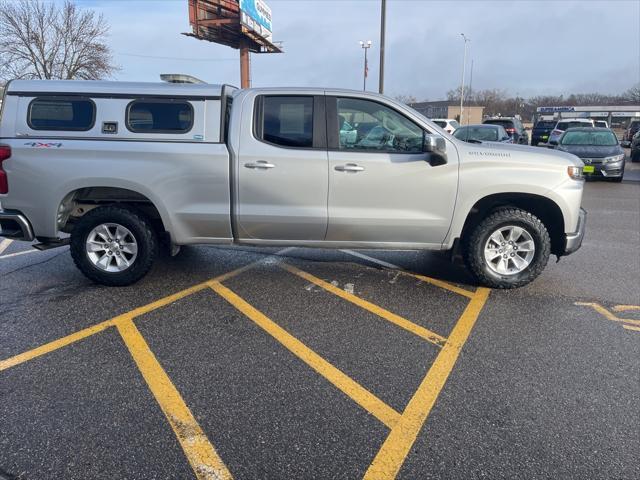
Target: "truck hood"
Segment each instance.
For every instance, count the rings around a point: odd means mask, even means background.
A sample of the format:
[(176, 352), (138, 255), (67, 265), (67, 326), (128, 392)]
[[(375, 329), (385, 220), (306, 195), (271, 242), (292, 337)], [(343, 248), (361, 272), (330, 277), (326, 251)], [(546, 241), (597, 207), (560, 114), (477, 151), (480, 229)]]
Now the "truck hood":
[(583, 162), (574, 154), (553, 149), (520, 145), (496, 143), (486, 144), (465, 144), (465, 155), (472, 157), (486, 157), (489, 159), (503, 159), (506, 161), (511, 161), (531, 163), (545, 164), (557, 166), (567, 166), (572, 165), (579, 166), (583, 166)]

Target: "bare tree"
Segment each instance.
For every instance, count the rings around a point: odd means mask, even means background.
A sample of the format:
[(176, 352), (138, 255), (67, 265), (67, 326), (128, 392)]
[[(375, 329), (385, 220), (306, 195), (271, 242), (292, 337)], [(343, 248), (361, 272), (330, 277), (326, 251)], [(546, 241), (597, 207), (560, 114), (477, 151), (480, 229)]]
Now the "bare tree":
[(632, 102), (640, 103), (640, 83), (639, 83), (632, 87), (622, 94), (624, 100)]
[(118, 69), (113, 63), (110, 50), (106, 43), (109, 28), (103, 17), (90, 10), (81, 10), (69, 0), (60, 5), (53, 2), (47, 3), (41, 0), (19, 0), (15, 2), (0, 0), (0, 80), (8, 80), (12, 78), (47, 79), (99, 79), (108, 77)]
[(417, 98), (414, 96), (410, 94), (406, 95), (405, 94), (395, 95), (394, 99), (400, 102), (408, 105), (417, 102)]

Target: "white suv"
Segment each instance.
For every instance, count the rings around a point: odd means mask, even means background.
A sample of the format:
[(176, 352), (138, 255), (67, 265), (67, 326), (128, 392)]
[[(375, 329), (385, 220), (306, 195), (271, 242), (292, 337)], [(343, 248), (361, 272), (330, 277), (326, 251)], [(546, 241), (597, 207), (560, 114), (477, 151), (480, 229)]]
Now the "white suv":
[(460, 127), (460, 124), (454, 119), (431, 119), (433, 123), (434, 123), (451, 135), (456, 129)]
[(548, 144), (554, 146), (558, 144), (560, 138), (565, 131), (570, 128), (577, 127), (594, 127), (595, 125), (593, 119), (577, 118), (567, 118), (559, 120), (554, 128), (550, 133), (548, 141)]

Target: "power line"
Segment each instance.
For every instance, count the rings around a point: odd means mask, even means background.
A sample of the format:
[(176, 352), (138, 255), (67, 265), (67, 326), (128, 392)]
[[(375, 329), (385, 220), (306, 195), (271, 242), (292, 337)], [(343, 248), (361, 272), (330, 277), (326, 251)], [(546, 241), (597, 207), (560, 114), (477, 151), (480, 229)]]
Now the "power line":
[(231, 61), (235, 61), (238, 59), (232, 58), (211, 59), (195, 58), (175, 57), (159, 56), (147, 55), (130, 53), (116, 52), (116, 55), (133, 57), (154, 59), (171, 60), (193, 61), (196, 62), (208, 62)]

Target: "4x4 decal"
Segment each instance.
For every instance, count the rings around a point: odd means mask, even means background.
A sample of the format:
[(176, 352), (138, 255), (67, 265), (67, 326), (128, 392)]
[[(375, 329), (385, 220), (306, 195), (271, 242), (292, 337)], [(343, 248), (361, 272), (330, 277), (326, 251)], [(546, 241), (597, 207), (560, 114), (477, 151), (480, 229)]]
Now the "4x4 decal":
[(60, 143), (53, 143), (33, 142), (28, 142), (23, 145), (29, 146), (33, 148), (59, 148), (64, 144)]

